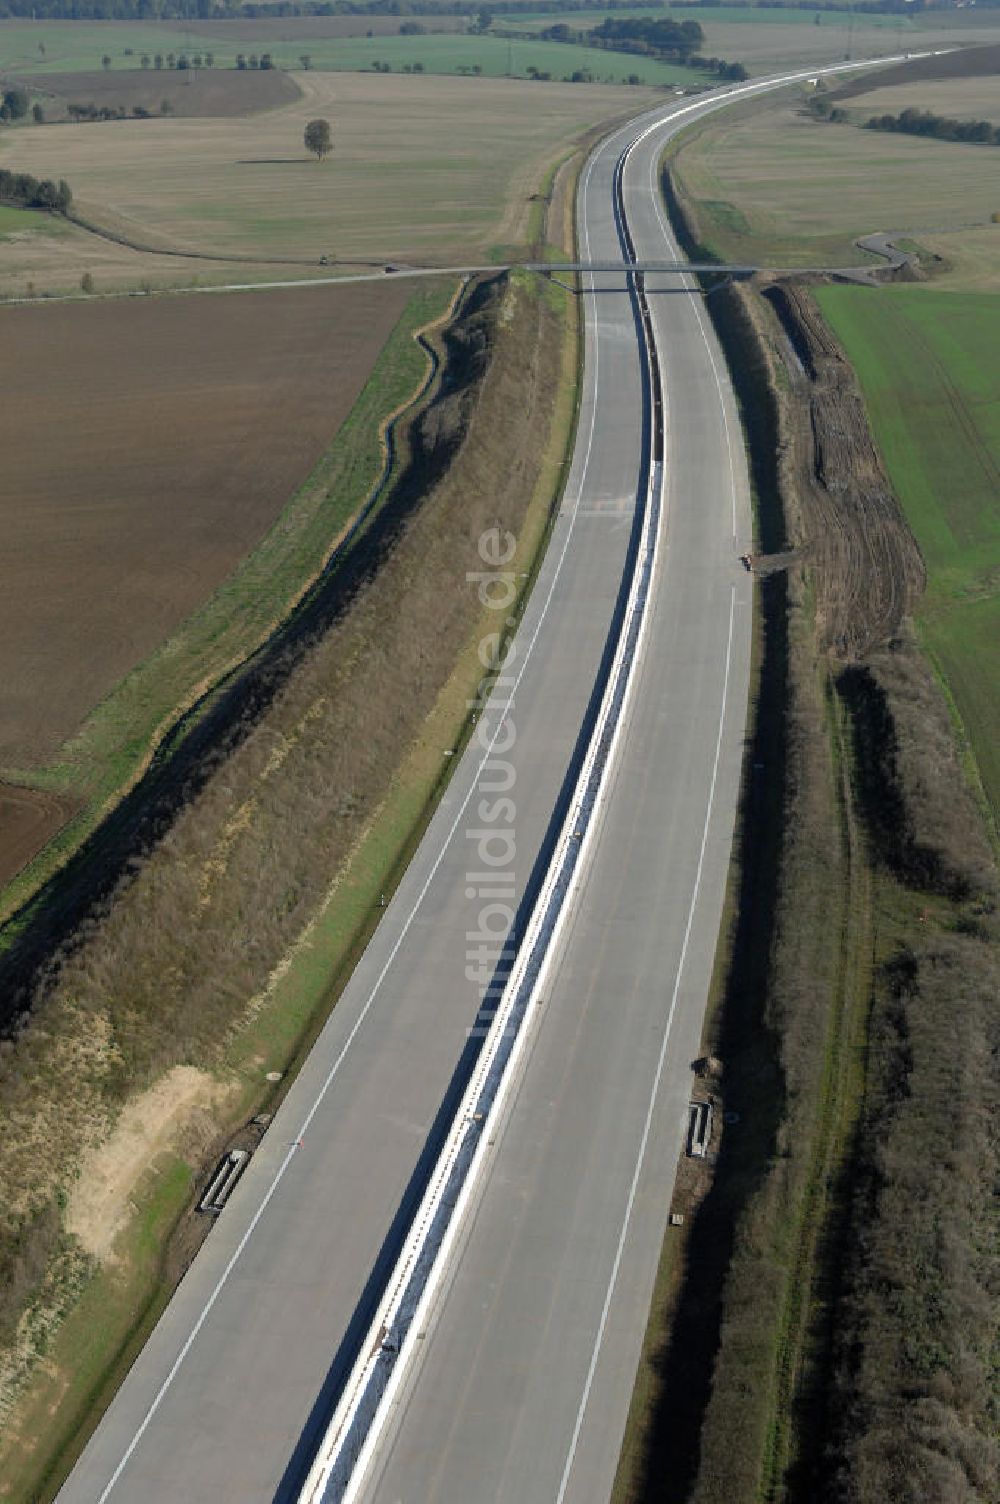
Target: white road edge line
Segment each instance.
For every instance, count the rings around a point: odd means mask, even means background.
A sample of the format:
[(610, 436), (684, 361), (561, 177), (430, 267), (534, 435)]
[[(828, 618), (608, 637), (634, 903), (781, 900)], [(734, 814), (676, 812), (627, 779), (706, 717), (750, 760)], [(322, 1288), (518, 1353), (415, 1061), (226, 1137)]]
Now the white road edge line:
[(565, 1498), (597, 1366), (624, 1250), (651, 1129), (674, 1017), (703, 874), (704, 861), (713, 809), (723, 740), (731, 667), (736, 594), (734, 585), (731, 590), (729, 629), (725, 673), (714, 763), (696, 873), (670, 1005), (648, 1102), (647, 1110), (619, 1237), (596, 1334), (590, 1363), (555, 1503), (562, 1504)]

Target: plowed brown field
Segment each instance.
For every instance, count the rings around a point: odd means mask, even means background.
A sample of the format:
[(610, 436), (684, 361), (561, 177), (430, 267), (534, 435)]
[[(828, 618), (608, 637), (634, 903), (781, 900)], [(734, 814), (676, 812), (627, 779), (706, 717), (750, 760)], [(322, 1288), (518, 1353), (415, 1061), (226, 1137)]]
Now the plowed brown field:
[(47, 119), (64, 116), (69, 103), (130, 110), (137, 105), (159, 115), (163, 100), (169, 103), (171, 114), (180, 117), (223, 117), (244, 116), (275, 108), (298, 99), (301, 92), (291, 75), (277, 70), (249, 71), (207, 69), (182, 71), (132, 69), (128, 70), (51, 74), (22, 80), (35, 93), (43, 93)]
[(62, 826), (73, 811), (73, 802), (46, 792), (12, 786), (0, 782), (0, 885), (8, 881)]
[(260, 540), (343, 423), (407, 298), (403, 285), (393, 284), (3, 309), (0, 316), (6, 383), (0, 418), (0, 768), (25, 768), (51, 756), (97, 702), (201, 603)]

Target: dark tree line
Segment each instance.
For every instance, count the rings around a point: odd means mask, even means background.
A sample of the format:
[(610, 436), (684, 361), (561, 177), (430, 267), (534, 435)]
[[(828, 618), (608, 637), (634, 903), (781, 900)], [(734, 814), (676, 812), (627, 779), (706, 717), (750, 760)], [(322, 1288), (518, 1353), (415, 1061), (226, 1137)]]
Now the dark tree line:
[(64, 179), (56, 183), (50, 180), (40, 180), (29, 174), (0, 169), (0, 202), (27, 208), (32, 208), (61, 213), (67, 212), (72, 202), (72, 193)]
[(638, 17), (613, 18), (609, 16), (589, 34), (596, 42), (613, 44), (617, 48), (626, 43), (630, 49), (641, 49), (650, 55), (682, 60), (697, 52), (704, 45), (704, 31), (696, 21), (677, 22), (671, 19), (650, 19)]
[(908, 134), (964, 143), (1000, 145), (1000, 129), (987, 120), (963, 121), (908, 107), (898, 115), (887, 114), (871, 117), (867, 123), (867, 129)]
[[(134, 105), (130, 108), (122, 104), (115, 106), (99, 106), (87, 103), (71, 103), (67, 103), (67, 113), (76, 122), (96, 122), (127, 119), (146, 120), (153, 118), (153, 112), (144, 106)], [(168, 101), (162, 101), (160, 114), (171, 114), (171, 107)]]
[[(678, 22), (668, 19), (649, 19), (630, 17), (622, 19), (606, 18), (599, 26), (583, 29), (575, 28), (564, 22), (558, 22), (540, 31), (537, 35), (543, 40), (587, 46), (684, 62), (704, 43), (704, 34), (700, 24), (692, 21)], [(489, 12), (482, 12), (482, 16), (489, 20)]]
[(561, 21), (539, 32), (540, 37), (545, 40), (568, 43), (680, 63), (696, 69), (714, 73), (725, 81), (743, 81), (749, 76), (743, 64), (716, 57), (704, 57), (696, 49), (704, 43), (704, 32), (697, 22), (629, 17), (620, 19), (607, 18), (597, 28), (578, 30)]

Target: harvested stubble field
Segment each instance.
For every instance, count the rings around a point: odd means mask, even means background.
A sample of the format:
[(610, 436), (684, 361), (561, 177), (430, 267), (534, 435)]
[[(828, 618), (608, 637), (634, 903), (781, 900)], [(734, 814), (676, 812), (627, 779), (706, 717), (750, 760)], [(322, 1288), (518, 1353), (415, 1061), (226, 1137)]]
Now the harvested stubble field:
[(408, 296), (402, 283), (174, 300), (156, 299), (7, 309), (1, 313), (6, 357), (18, 374), (0, 409), (0, 441), (5, 457), (0, 493), (4, 546), (0, 574), (0, 765), (23, 770), (49, 759), (99, 700), (183, 621), (258, 543), (347, 416)]
[[(960, 120), (986, 119), (1000, 125), (1000, 77), (994, 77), (917, 81), (857, 93), (853, 91), (842, 102), (853, 120), (865, 124), (871, 116), (889, 113), (897, 115), (906, 109), (913, 108)], [(996, 55), (996, 66), (1000, 73), (1000, 49)], [(949, 142), (929, 143), (948, 147)]]
[(48, 74), (41, 80), (25, 76), (20, 80), (43, 105), (47, 122), (68, 118), (67, 105), (75, 104), (131, 110), (137, 106), (159, 115), (164, 101), (170, 106), (166, 113), (179, 117), (242, 117), (289, 104), (301, 96), (293, 77), (277, 70), (261, 71), (212, 70), (160, 71), (132, 67), (126, 70)]
[[(874, 259), (854, 247), (855, 238), (880, 230), (915, 238), (928, 258), (941, 257), (934, 280), (942, 285), (985, 290), (1000, 287), (1000, 226), (990, 220), (1000, 206), (1000, 198), (989, 148), (870, 131), (848, 124), (819, 123), (807, 116), (801, 94), (795, 102), (749, 112), (696, 134), (676, 157), (675, 183), (697, 226), (699, 238), (723, 259), (756, 261), (786, 266), (859, 264)], [(948, 94), (963, 86), (952, 83)]]
[[(314, 275), (319, 256), (384, 260), (420, 259), (440, 264), (489, 260), (494, 247), (525, 242), (535, 195), (547, 172), (585, 135), (603, 123), (634, 114), (659, 96), (638, 88), (533, 84), (503, 80), (299, 73), (303, 97), (287, 107), (242, 119), (128, 121), (27, 129), (0, 136), (0, 159), (27, 172), (67, 178), (81, 214), (133, 240), (158, 246), (248, 257), (290, 257), (309, 266), (283, 268), (281, 275)], [(81, 252), (101, 260), (94, 270), (98, 290), (147, 277), (157, 284), (191, 278), (232, 281), (234, 269), (213, 263), (144, 256), (75, 231), (70, 239), (0, 249), (0, 292), (22, 291), (28, 274), (39, 291), (79, 285)], [(335, 154), (322, 164), (309, 157), (301, 144), (306, 121), (318, 115), (331, 119)]]

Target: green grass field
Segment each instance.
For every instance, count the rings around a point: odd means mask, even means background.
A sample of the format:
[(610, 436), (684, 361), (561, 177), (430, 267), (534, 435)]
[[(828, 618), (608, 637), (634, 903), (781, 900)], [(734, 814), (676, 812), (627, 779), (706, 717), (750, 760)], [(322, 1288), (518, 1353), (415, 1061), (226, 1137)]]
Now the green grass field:
[(934, 293), (918, 288), (891, 288), (875, 294), (844, 286), (817, 289), (818, 303), (854, 364), (864, 391), (872, 424), (893, 484), (924, 555), (928, 570), (928, 589), (920, 611), (920, 630), (942, 673), (962, 721), (995, 816), (1000, 812), (1000, 377), (995, 356), (1000, 338), (1000, 296)]
[(287, 40), (277, 40), (265, 32), (258, 43), (247, 39), (243, 28), (233, 40), (192, 30), (183, 34), (143, 23), (38, 23), (0, 25), (0, 70), (28, 75), (100, 69), (105, 54), (112, 59), (112, 70), (139, 66), (142, 55), (212, 51), (217, 68), (233, 68), (238, 53), (269, 52), (278, 68), (301, 70), (301, 55), (308, 54), (313, 71), (369, 71), (375, 61), (386, 62), (397, 72), (419, 63), (425, 73), (454, 75), (480, 68), (485, 77), (525, 76), (531, 67), (560, 79), (575, 71), (590, 70), (597, 82), (620, 82), (635, 73), (643, 83), (659, 85), (692, 84), (702, 76), (691, 70), (650, 59), (549, 42), (510, 41), (502, 36), (437, 33), (413, 36), (385, 35), (368, 37), (299, 37), (290, 24)]
[(61, 227), (51, 216), (38, 212), (0, 204), (0, 240), (27, 233), (36, 234), (59, 234)]
[[(180, 52), (186, 37), (173, 30), (150, 23), (108, 22), (16, 22), (0, 22), (0, 72), (21, 74), (101, 69), (102, 56), (109, 55), (117, 67), (138, 66), (141, 54)], [(218, 52), (216, 42), (191, 32), (193, 46)], [(232, 52), (245, 49), (233, 45)], [(130, 49), (134, 56), (125, 55)]]
[[(691, 85), (704, 77), (692, 70), (651, 59), (604, 52), (593, 48), (553, 42), (510, 41), (500, 36), (438, 34), (421, 36), (391, 36), (324, 41), (309, 47), (313, 68), (334, 71), (356, 71), (370, 69), (375, 60), (388, 63), (396, 73), (419, 62), (427, 74), (457, 74), (479, 66), (486, 77), (526, 77), (529, 68), (551, 73), (553, 80), (560, 80), (576, 71), (589, 71), (597, 82), (621, 83), (632, 73), (644, 83), (654, 85)], [(271, 50), (278, 66), (298, 66), (299, 43), (279, 43)]]

